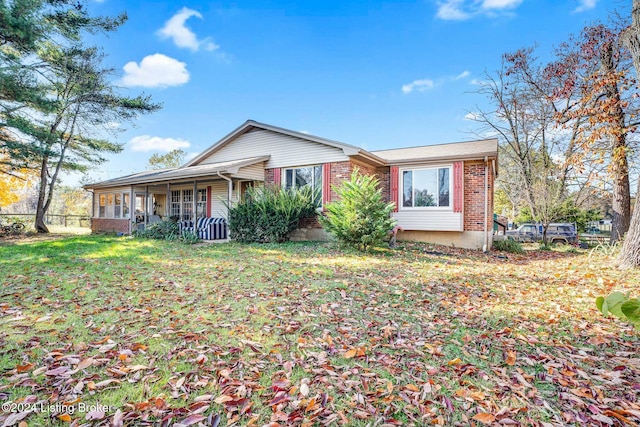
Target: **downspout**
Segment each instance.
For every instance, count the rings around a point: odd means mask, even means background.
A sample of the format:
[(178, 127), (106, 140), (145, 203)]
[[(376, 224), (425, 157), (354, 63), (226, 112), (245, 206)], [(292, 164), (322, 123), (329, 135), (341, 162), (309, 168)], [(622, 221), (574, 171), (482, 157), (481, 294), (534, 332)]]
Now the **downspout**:
[[(219, 177), (227, 181), (228, 183), (228, 201), (227, 205), (229, 209), (231, 206), (232, 195), (233, 189), (232, 179), (223, 175), (218, 170), (217, 174)], [(227, 216), (227, 221), (228, 219), (228, 214)]]
[(485, 156), (485, 164), (484, 179), (485, 177), (484, 184), (484, 203), (485, 201), (484, 208), (484, 238), (483, 251), (484, 253), (488, 252), (488, 231), (487, 227), (488, 219), (488, 175), (489, 171), (488, 162), (488, 158), (489, 157)]

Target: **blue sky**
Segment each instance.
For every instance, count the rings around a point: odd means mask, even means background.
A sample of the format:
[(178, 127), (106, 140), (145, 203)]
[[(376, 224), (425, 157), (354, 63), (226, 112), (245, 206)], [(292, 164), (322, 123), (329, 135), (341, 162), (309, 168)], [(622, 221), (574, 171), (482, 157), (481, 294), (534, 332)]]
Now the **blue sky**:
[[(144, 170), (149, 156), (179, 147), (195, 155), (249, 119), (357, 145), (369, 150), (450, 142), (474, 139), (475, 123), (464, 118), (468, 112), (489, 106), (484, 98), (474, 92), (484, 72), (498, 69), (502, 53), (537, 44), (539, 56), (545, 57), (571, 33), (577, 33), (584, 25), (607, 19), (611, 10), (630, 7), (630, 0), (432, 0), (387, 2), (375, 1), (268, 1), (210, 2), (187, 0), (180, 2), (105, 0), (91, 4), (92, 13), (112, 15), (126, 10), (129, 20), (118, 32), (91, 40), (105, 49), (108, 65), (118, 70), (118, 83), (126, 94), (145, 93), (164, 104), (162, 111), (143, 117), (116, 138), (126, 149), (92, 171), (92, 182)], [(76, 180), (68, 176), (63, 182), (71, 185)]]

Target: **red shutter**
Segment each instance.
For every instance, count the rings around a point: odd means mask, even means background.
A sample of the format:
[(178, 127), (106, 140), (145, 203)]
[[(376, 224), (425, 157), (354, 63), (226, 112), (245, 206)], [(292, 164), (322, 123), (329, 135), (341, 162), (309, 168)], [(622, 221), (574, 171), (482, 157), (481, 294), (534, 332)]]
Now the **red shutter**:
[(206, 214), (209, 219), (211, 216), (211, 186), (207, 186), (206, 201)]
[(323, 179), (322, 186), (322, 204), (324, 210), (327, 203), (331, 202), (331, 164), (326, 162), (323, 166), (322, 179)]
[(397, 166), (392, 166), (390, 169), (390, 198), (391, 202), (395, 203), (394, 213), (398, 211), (399, 199), (398, 188), (399, 174), (399, 170)]
[(274, 168), (274, 176), (273, 174), (274, 181), (274, 185), (278, 187), (281, 185), (281, 170), (280, 168), (276, 168), (275, 170)]
[(462, 212), (463, 208), (463, 178), (464, 180), (463, 171), (463, 162), (455, 162), (453, 165), (453, 212)]

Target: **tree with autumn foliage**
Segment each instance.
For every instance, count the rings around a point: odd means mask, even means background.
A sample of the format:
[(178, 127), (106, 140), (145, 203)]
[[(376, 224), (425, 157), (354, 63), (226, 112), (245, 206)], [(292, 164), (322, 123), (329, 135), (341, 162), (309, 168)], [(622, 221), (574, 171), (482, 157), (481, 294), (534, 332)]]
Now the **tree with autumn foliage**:
[(584, 28), (578, 36), (572, 38), (557, 49), (556, 59), (545, 68), (545, 78), (552, 83), (552, 91), (546, 92), (556, 107), (555, 120), (563, 126), (573, 126), (576, 120), (582, 121), (577, 134), (574, 160), (581, 165), (589, 161), (607, 165), (607, 177), (612, 183), (612, 204), (613, 214), (611, 242), (619, 241), (628, 230), (631, 217), (631, 204), (628, 156), (632, 149), (630, 137), (639, 123), (636, 113), (640, 107), (631, 68), (630, 55), (621, 42), (621, 30), (598, 23)]
[(546, 229), (550, 223), (562, 219), (563, 212), (562, 207), (568, 198), (579, 194), (582, 187), (579, 178), (588, 172), (574, 160), (577, 135), (581, 122), (577, 119), (571, 129), (560, 129), (554, 120), (555, 106), (548, 96), (540, 96), (540, 92), (551, 92), (550, 82), (544, 78), (542, 67), (533, 56), (533, 49), (524, 49), (503, 56), (501, 69), (492, 74), (488, 73), (480, 84), (479, 93), (486, 96), (495, 108), (490, 111), (477, 110), (470, 116), (481, 125), (480, 131), (484, 134), (490, 133), (498, 136), (502, 172), (497, 182), (497, 187), (512, 204), (520, 208), (526, 207), (535, 221), (542, 223), (546, 242)]

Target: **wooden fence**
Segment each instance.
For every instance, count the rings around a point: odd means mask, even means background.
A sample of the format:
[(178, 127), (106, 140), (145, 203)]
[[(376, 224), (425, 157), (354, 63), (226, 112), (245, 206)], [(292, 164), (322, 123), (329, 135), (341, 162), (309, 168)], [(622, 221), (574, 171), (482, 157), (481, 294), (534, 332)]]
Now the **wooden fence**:
[[(67, 227), (83, 227), (90, 228), (90, 216), (82, 215), (72, 215), (50, 214), (45, 215), (45, 223), (49, 225)], [(17, 220), (24, 222), (27, 226), (35, 224), (35, 214), (0, 213), (0, 222), (4, 224), (11, 223)]]

